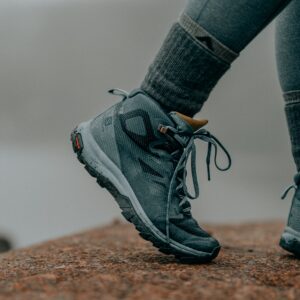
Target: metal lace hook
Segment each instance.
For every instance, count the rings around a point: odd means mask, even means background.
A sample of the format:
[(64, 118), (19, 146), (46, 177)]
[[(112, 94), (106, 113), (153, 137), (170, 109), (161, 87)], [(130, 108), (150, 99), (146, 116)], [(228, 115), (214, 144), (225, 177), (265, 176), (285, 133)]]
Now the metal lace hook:
[(122, 101), (126, 100), (128, 98), (129, 94), (129, 93), (121, 89), (115, 88), (113, 89), (108, 90), (108, 93), (113, 94), (111, 95), (119, 96), (123, 97)]

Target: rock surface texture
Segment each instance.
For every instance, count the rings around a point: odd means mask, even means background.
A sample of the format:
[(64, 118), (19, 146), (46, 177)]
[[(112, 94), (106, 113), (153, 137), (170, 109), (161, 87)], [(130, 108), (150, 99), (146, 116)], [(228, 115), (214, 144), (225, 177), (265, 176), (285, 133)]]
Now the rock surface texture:
[(143, 241), (137, 234), (132, 226), (115, 221), (112, 225), (52, 241), (28, 248), (13, 251), (0, 255), (0, 300), (17, 299), (25, 300), (44, 299), (62, 300), (81, 299), (87, 300), (100, 299), (198, 299), (300, 299), (300, 261), (286, 253), (277, 246), (279, 237), (284, 225), (278, 222), (259, 224), (205, 226), (223, 243), (223, 248), (219, 256), (214, 262), (204, 265), (188, 265), (180, 264), (172, 257), (160, 253), (147, 242)]

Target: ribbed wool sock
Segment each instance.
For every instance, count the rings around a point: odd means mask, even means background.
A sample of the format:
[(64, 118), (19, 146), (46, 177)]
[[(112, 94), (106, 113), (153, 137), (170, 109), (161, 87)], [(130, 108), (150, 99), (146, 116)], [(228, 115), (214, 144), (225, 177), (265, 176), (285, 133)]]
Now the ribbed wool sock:
[(221, 43), (195, 22), (187, 14), (182, 14), (178, 21), (172, 27), (154, 61), (149, 68), (148, 72), (141, 86), (143, 90), (162, 105), (165, 109), (178, 111), (187, 115), (192, 116), (200, 110), (213, 88), (228, 69), (233, 61), (238, 55)]
[(286, 102), (285, 109), (287, 120), (290, 137), (292, 148), (292, 152), (297, 169), (298, 172), (300, 172), (300, 91), (295, 91), (291, 92), (288, 92), (284, 94), (284, 98)]

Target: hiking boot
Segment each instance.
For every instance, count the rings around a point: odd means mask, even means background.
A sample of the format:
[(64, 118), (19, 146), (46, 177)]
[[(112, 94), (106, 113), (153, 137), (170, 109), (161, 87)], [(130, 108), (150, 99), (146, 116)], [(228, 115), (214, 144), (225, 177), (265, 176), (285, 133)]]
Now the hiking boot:
[(299, 186), (300, 180), (300, 174), (296, 174), (294, 178), (295, 185), (290, 186), (286, 191), (282, 197), (283, 200), (291, 189), (295, 189), (295, 193), (293, 197), (287, 224), (283, 233), (280, 240), (280, 246), (287, 251), (299, 257), (300, 257), (300, 190)]
[[(228, 157), (229, 163), (228, 167), (222, 169), (216, 164), (217, 168), (221, 170), (226, 170), (230, 167), (231, 161), (228, 153), (216, 138), (207, 131), (200, 128), (206, 124), (207, 120), (196, 120), (175, 112), (167, 113), (161, 108), (159, 104), (141, 90), (136, 90), (128, 94), (123, 91), (116, 89), (109, 92), (113, 94), (123, 96), (123, 100), (90, 121), (82, 123), (72, 132), (71, 137), (73, 148), (80, 161), (91, 175), (96, 178), (98, 183), (111, 193), (121, 208), (123, 216), (136, 227), (142, 237), (149, 241), (163, 253), (172, 254), (182, 261), (187, 262), (209, 262), (219, 254), (220, 246), (218, 242), (201, 228), (191, 215), (191, 206), (188, 200), (198, 198), (199, 192), (195, 163), (196, 159), (194, 140), (200, 139), (208, 144), (207, 167), (209, 175), (210, 155), (214, 149), (214, 161), (216, 162), (217, 147), (220, 146)], [(186, 165), (190, 154), (191, 158), (192, 173), (195, 195), (191, 196), (186, 187)]]

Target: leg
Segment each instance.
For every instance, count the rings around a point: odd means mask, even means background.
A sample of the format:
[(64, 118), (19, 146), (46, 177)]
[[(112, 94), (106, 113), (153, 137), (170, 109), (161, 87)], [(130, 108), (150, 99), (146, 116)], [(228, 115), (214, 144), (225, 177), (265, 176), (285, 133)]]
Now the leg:
[(241, 50), (277, 15), (289, 1), (283, 0), (269, 0), (265, 1), (259, 0), (238, 0), (234, 1), (222, 0), (189, 0), (184, 12), (171, 29), (165, 41), (156, 58), (150, 67), (147, 75), (142, 84), (142, 89), (151, 96), (168, 110), (176, 110), (189, 115), (193, 115), (199, 111), (215, 85), (228, 69)]
[(268, 23), (273, 20), (286, 5), (288, 1), (275, 0), (271, 1), (263, 1), (257, 0), (253, 1), (243, 0), (234, 1), (234, 2), (226, 0), (217, 1), (203, 0), (190, 0), (185, 9), (185, 14), (189, 15), (196, 22), (222, 43), (235, 52), (238, 53), (245, 48)]
[(299, 70), (300, 60), (300, 5), (299, 1), (292, 1), (283, 13), (279, 17), (276, 24), (276, 54), (278, 69), (280, 83), (282, 88), (285, 101), (285, 109), (292, 147), (292, 152), (298, 173), (294, 178), (297, 188), (292, 203), (287, 226), (280, 241), (280, 245), (285, 249), (300, 256), (300, 191), (299, 187), (300, 181), (300, 107), (300, 74)]
[(298, 173), (300, 170), (300, 95), (300, 71), (299, 73), (300, 60), (300, 5), (299, 1), (293, 1), (278, 18), (276, 25), (276, 54), (279, 78), (285, 101), (285, 108), (288, 124), (292, 146), (292, 150)]
[[(119, 204), (126, 219), (134, 224), (142, 237), (150, 241), (164, 253), (174, 255), (183, 261), (194, 262), (208, 262), (218, 255), (220, 248), (219, 242), (203, 230), (192, 216), (189, 199), (195, 199), (200, 195), (196, 171), (196, 150), (194, 142), (197, 138), (209, 144), (206, 160), (208, 176), (210, 179), (210, 155), (220, 147), (228, 157), (228, 167), (222, 168), (215, 163), (218, 170), (225, 171), (231, 166), (231, 160), (229, 154), (219, 141), (207, 131), (200, 129), (207, 121), (196, 120), (172, 110), (192, 115), (198, 111), (219, 79), (228, 69), (240, 50), (281, 10), (286, 1), (272, 0), (231, 0), (231, 6), (227, 5), (228, 0), (213, 0), (204, 2), (200, 0), (189, 2), (187, 10), (173, 26), (163, 46), (151, 67), (142, 85), (142, 89), (134, 90), (129, 94), (119, 90), (110, 90), (112, 94), (122, 96), (123, 100), (92, 120), (80, 124), (73, 132), (71, 138), (75, 153), (91, 175), (97, 178), (98, 183), (109, 190)], [(191, 168), (195, 195), (189, 194), (186, 184), (186, 166), (191, 154)], [(194, 9), (197, 14), (193, 15), (188, 12)], [(248, 31), (247, 36), (243, 36), (245, 27)]]

